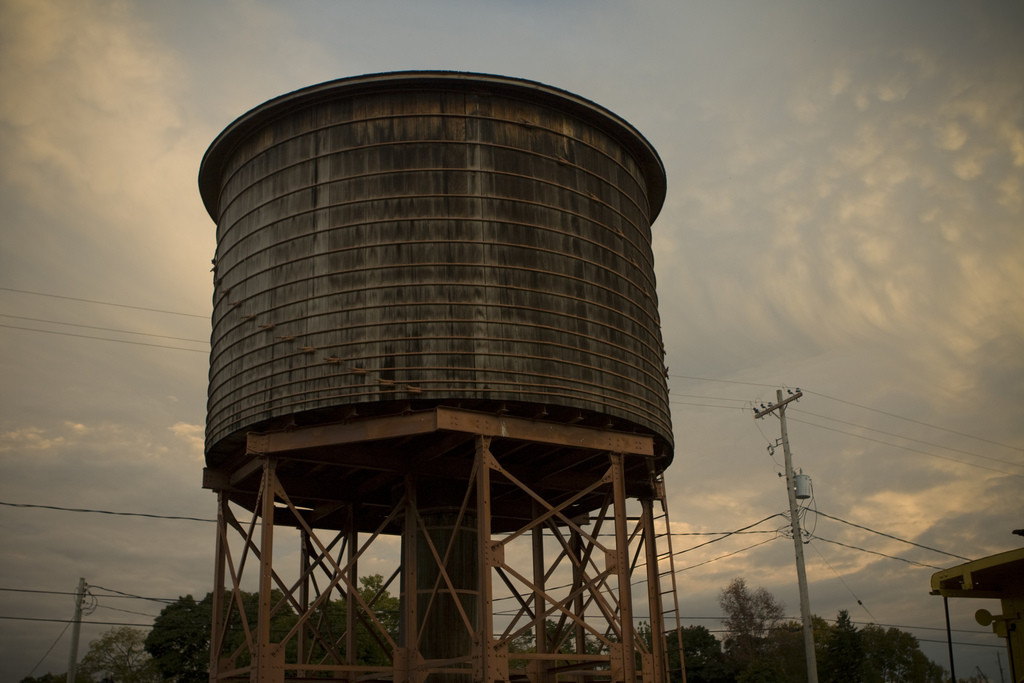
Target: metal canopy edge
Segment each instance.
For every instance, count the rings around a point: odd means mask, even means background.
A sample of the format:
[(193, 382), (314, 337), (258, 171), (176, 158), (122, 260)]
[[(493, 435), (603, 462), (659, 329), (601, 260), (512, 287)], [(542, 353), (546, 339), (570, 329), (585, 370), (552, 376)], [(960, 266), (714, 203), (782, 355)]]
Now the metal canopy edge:
[[(998, 597), (1012, 591), (1009, 585), (993, 585), (991, 581), (1006, 577), (1024, 577), (1024, 547), (989, 556), (937, 572), (931, 576), (931, 594), (949, 597), (976, 597), (981, 598)], [(1023, 583), (1018, 578), (1016, 591)]]

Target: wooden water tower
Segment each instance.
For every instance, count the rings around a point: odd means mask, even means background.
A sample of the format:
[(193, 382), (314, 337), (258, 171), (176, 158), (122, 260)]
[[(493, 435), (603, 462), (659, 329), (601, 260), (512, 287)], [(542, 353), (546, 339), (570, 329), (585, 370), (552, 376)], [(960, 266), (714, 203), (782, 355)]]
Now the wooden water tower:
[[(349, 78), (312, 86), (269, 101), (235, 120), (209, 147), (198, 176), (203, 200), (218, 229), (204, 483), (219, 499), (211, 681), (332, 679), (396, 681), (667, 681), (664, 614), (677, 614), (671, 559), (662, 477), (673, 449), (650, 231), (665, 196), (665, 171), (654, 149), (630, 124), (590, 101), (543, 84), (498, 76), (452, 72), (397, 72)], [(360, 592), (360, 569), (386, 545), (397, 560), (383, 587), (400, 596), (400, 614), (382, 614), (373, 597)], [(288, 580), (274, 558), (275, 529), (299, 529), (297, 580)], [(258, 607), (242, 598), (246, 570), (257, 573)], [(345, 624), (329, 626), (323, 617), (332, 601), (344, 601)], [(378, 658), (370, 663), (359, 653), (358, 632), (372, 638)], [(652, 643), (637, 635), (641, 620), (650, 625)]]

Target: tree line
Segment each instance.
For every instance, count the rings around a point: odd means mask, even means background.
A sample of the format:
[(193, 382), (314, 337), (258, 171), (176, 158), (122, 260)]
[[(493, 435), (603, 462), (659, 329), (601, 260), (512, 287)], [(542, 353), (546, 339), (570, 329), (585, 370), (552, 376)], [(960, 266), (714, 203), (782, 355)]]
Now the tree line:
[[(689, 626), (682, 629), (683, 650), (687, 683), (806, 683), (807, 677), (802, 627), (800, 622), (786, 619), (783, 605), (764, 588), (749, 588), (743, 578), (737, 578), (721, 591), (719, 600), (723, 613), (724, 636), (721, 640), (703, 626)], [(833, 625), (816, 615), (812, 619), (819, 683), (949, 683), (948, 672), (924, 655), (914, 635), (893, 627), (884, 628), (873, 623), (857, 629), (846, 610), (840, 610)], [(673, 681), (680, 681), (676, 633), (672, 632), (667, 638)], [(963, 683), (973, 683), (973, 679), (959, 679)]]
[[(687, 683), (807, 683), (801, 623), (785, 619), (783, 605), (763, 588), (750, 589), (743, 578), (736, 578), (719, 593), (725, 631), (721, 639), (703, 626), (688, 626), (681, 629)], [(149, 631), (117, 626), (93, 641), (79, 666), (75, 683), (161, 683), (206, 683), (209, 679), (212, 597), (209, 593), (201, 601), (185, 595), (163, 609)], [(886, 628), (873, 624), (857, 629), (844, 609), (832, 624), (816, 616), (812, 619), (820, 683), (948, 683), (948, 672), (922, 654), (915, 636), (894, 627)], [(363, 664), (387, 664), (388, 656), (382, 646), (365, 628), (356, 633), (356, 659)], [(375, 606), (386, 628), (397, 636), (399, 600), (383, 592)], [(323, 621), (337, 630), (338, 643), (347, 616), (344, 599), (329, 602), (324, 609)], [(682, 680), (677, 634), (673, 631), (666, 636), (671, 683)], [(379, 593), (384, 579), (378, 575), (361, 578), (360, 594), (366, 600)], [(276, 616), (271, 630), (286, 634), (298, 617), (286, 611)], [(20, 683), (66, 683), (64, 674), (46, 674), (40, 677), (25, 677)], [(229, 649), (243, 641), (242, 624), (229, 624)], [(250, 622), (256, 615), (256, 594), (243, 594)], [(524, 653), (532, 648), (531, 636), (517, 640), (514, 650)], [(548, 624), (549, 638), (557, 643), (555, 623)], [(642, 625), (639, 634), (650, 642), (650, 628)], [(974, 678), (960, 679), (960, 683), (974, 683)], [(561, 644), (573, 649), (571, 639)]]

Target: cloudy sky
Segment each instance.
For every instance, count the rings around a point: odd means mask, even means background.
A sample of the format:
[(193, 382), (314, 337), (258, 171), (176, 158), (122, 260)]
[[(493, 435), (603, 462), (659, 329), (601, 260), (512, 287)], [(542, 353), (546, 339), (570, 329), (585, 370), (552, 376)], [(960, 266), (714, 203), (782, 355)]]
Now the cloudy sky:
[[(389, 70), (449, 68), (534, 79), (588, 97), (633, 123), (663, 156), (670, 186), (654, 237), (677, 451), (667, 478), (675, 530), (679, 551), (786, 510), (777, 418), (755, 421), (750, 407), (775, 399), (775, 389), (801, 387), (806, 396), (787, 413), (795, 463), (813, 478), (815, 496), (805, 520), (815, 536), (806, 548), (812, 611), (828, 618), (847, 608), (856, 622), (901, 626), (925, 641), (943, 639), (942, 601), (928, 595), (930, 574), (961, 561), (934, 549), (974, 559), (1022, 545), (1009, 531), (1024, 526), (1024, 54), (1024, 5), (1017, 2), (603, 1), (275, 2), (0, 0), (0, 382), (0, 680), (65, 670), (69, 638), (61, 621), (71, 617), (72, 603), (69, 593), (83, 576), (97, 595), (203, 596), (212, 586), (213, 526), (205, 522), (51, 510), (34, 505), (204, 518), (214, 516), (214, 496), (200, 486), (214, 229), (200, 202), (195, 179), (204, 149), (234, 117), (276, 95), (333, 78)], [(767, 588), (799, 615), (792, 546), (780, 517), (678, 557), (682, 610), (690, 622), (718, 629), (718, 591), (736, 575)], [(960, 674), (979, 666), (995, 680), (998, 640), (974, 622), (975, 601), (953, 601), (957, 647)], [(145, 624), (160, 603), (101, 596), (90, 621)], [(108, 627), (83, 626), (82, 650)], [(927, 653), (946, 666), (943, 645), (923, 642)]]

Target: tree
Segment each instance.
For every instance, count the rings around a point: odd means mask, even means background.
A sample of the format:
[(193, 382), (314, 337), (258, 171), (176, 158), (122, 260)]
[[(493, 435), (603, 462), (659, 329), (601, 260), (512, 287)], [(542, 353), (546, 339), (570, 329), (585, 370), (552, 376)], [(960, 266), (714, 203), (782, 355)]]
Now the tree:
[[(145, 642), (146, 649), (164, 680), (176, 683), (206, 683), (209, 674), (212, 615), (212, 594), (208, 594), (199, 602), (190, 595), (182, 597), (162, 610)], [(334, 653), (344, 653), (347, 604), (343, 598), (325, 602), (307, 622), (307, 627), (319, 629), (319, 636), (310, 643), (307, 655), (313, 662), (327, 656), (328, 647)], [(383, 577), (378, 575), (360, 577), (358, 590), (363, 601), (370, 605), (377, 619), (392, 638), (397, 638), (399, 618), (399, 600), (384, 590)], [(367, 628), (368, 621), (359, 605), (354, 605), (359, 612), (356, 630), (356, 659), (359, 664), (384, 664), (390, 660), (380, 638), (375, 636), (376, 627)], [(237, 652), (245, 640), (245, 632), (234, 599), (230, 599), (224, 610), (228, 617), (224, 648), (226, 652)], [(282, 639), (299, 619), (291, 608), (277, 610), (271, 621), (272, 639)], [(258, 614), (258, 594), (242, 592), (241, 599), (250, 629), (255, 627)], [(235, 665), (244, 666), (250, 662), (250, 653), (242, 647)], [(288, 645), (288, 659), (295, 659), (297, 647), (294, 638)], [(275, 590), (271, 597), (271, 604), (279, 604), (283, 594)]]
[[(705, 626), (688, 626), (682, 628), (683, 652), (687, 683), (725, 683), (733, 680), (719, 640)], [(669, 660), (670, 678), (674, 681), (682, 680), (679, 674), (679, 657), (677, 649), (677, 639), (673, 633), (666, 637)]]
[[(770, 671), (788, 683), (807, 683), (806, 653), (804, 644), (802, 622), (794, 620), (788, 620), (779, 624), (769, 632), (765, 646), (765, 652), (763, 659), (772, 663)], [(827, 629), (827, 625), (824, 621), (819, 619), (822, 625)]]
[(860, 633), (864, 656), (862, 671), (862, 683), (943, 683), (946, 677), (944, 669), (930, 660), (920, 651), (917, 639), (912, 635), (893, 627), (886, 629), (873, 624), (864, 627)]
[(205, 683), (208, 679), (208, 669), (210, 658), (210, 633), (212, 618), (212, 595), (208, 594), (199, 603), (190, 595), (182, 597), (162, 610), (145, 641), (145, 647), (154, 660), (154, 665), (165, 680), (181, 683)]
[[(393, 597), (385, 590), (383, 577), (379, 574), (360, 577), (358, 591), (362, 600), (370, 606), (376, 618), (393, 639), (397, 638), (400, 619), (400, 602), (398, 598)], [(356, 628), (357, 659), (361, 664), (383, 665), (390, 661), (382, 641), (375, 633), (376, 627), (369, 629), (365, 623), (360, 623)], [(340, 600), (341, 609), (339, 616), (343, 618), (348, 607), (344, 600)], [(342, 630), (346, 621), (342, 620), (339, 626)], [(358, 608), (362, 611), (359, 605), (352, 605), (353, 608)]]
[[(190, 595), (182, 597), (162, 610), (145, 642), (146, 649), (154, 660), (154, 665), (165, 679), (179, 683), (201, 683), (208, 680), (212, 622), (212, 594), (207, 594), (199, 603)], [(237, 606), (232, 598), (225, 607), (228, 620), (225, 639), (225, 649), (231, 652), (239, 652), (235, 665), (244, 666), (250, 662), (251, 653), (245, 648), (240, 648), (246, 637)], [(271, 620), (271, 631), (273, 636), (281, 637), (289, 631), (297, 618), (290, 608), (278, 610)], [(258, 593), (241, 592), (241, 600), (250, 631), (255, 628), (258, 616)], [(275, 589), (271, 594), (271, 604), (279, 604), (283, 594)]]
[(861, 671), (864, 660), (864, 655), (860, 633), (852, 623), (847, 610), (840, 610), (835, 625), (830, 631), (825, 641), (822, 655), (819, 659), (819, 675), (822, 683), (861, 683), (862, 679)]
[(117, 627), (106, 632), (99, 638), (91, 642), (88, 651), (80, 663), (79, 674), (96, 681), (110, 679), (119, 683), (155, 683), (161, 680), (151, 658), (144, 648), (145, 631), (128, 627)]
[(59, 674), (47, 673), (39, 677), (29, 676), (22, 679), (19, 683), (65, 683), (66, 679), (66, 673)]
[(757, 662), (759, 669), (763, 668), (765, 659), (768, 654), (768, 636), (771, 630), (777, 627), (784, 615), (784, 607), (766, 590), (760, 587), (753, 591), (748, 588), (744, 579), (735, 577), (720, 595), (720, 605), (725, 615), (723, 622), (727, 632), (724, 644), (726, 653), (740, 672)]

